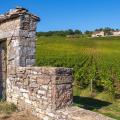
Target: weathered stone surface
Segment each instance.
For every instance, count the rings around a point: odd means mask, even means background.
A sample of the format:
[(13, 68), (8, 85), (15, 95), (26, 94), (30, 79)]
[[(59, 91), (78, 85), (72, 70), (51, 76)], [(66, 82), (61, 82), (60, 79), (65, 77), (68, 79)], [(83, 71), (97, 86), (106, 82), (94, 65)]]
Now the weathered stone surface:
[(83, 109), (78, 107), (67, 107), (67, 108), (56, 111), (56, 115), (54, 120), (113, 120), (115, 119), (110, 118), (100, 114), (93, 112), (92, 112), (88, 110)]
[(4, 15), (0, 16), (0, 41), (4, 39), (5, 40), (7, 41), (7, 48), (8, 52), (7, 57), (10, 65), (19, 66), (23, 66), (34, 65), (35, 63), (35, 45), (36, 29), (36, 25), (39, 20), (40, 20), (39, 17), (35, 16), (28, 12), (29, 11), (23, 8), (17, 8), (17, 9), (10, 11)]
[[(72, 84), (71, 86), (72, 80), (72, 71), (67, 73), (67, 75), (65, 78), (64, 76), (66, 75), (61, 73), (61, 75), (56, 72), (56, 68), (51, 68), (53, 67), (48, 68), (44, 67), (18, 67), (17, 69), (16, 67), (16, 71), (14, 74), (14, 78), (12, 78), (12, 76), (13, 74), (8, 75), (8, 82), (10, 83), (8, 88), (7, 89), (7, 93), (12, 93), (7, 95), (7, 100), (16, 104), (21, 109), (23, 109), (23, 105), (26, 104), (24, 107), (24, 109), (28, 109), (27, 104), (29, 104), (29, 108), (30, 110), (43, 115), (46, 116), (53, 118), (54, 115), (55, 117), (55, 114), (51, 112), (61, 109), (72, 104)], [(63, 80), (67, 82), (58, 82), (61, 84), (56, 84), (55, 80), (56, 81), (61, 81), (62, 78)], [(64, 67), (64, 70), (65, 71), (66, 73), (68, 69), (66, 68), (66, 72), (65, 69)], [(57, 68), (57, 70), (59, 69), (63, 69), (63, 68)], [(71, 82), (68, 82), (68, 78), (70, 81)], [(63, 79), (62, 76), (62, 74), (63, 75)], [(43, 80), (42, 81), (42, 82), (39, 81)], [(48, 115), (46, 113), (47, 111)], [(39, 112), (38, 110), (39, 108)], [(44, 111), (44, 115), (43, 113)]]

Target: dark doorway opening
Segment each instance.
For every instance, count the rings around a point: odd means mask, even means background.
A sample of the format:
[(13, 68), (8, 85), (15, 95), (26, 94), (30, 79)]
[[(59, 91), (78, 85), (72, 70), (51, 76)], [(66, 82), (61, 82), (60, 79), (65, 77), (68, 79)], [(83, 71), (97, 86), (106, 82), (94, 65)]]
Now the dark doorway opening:
[(0, 98), (1, 100), (5, 100), (6, 98), (6, 86), (7, 72), (7, 49), (6, 40), (0, 40)]

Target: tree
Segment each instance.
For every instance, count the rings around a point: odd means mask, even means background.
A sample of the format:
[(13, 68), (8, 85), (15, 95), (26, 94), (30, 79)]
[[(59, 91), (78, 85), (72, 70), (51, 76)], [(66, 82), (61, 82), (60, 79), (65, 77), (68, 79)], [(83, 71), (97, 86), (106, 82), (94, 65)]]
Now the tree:
[(103, 31), (105, 29), (101, 28), (98, 28), (100, 29), (95, 29), (95, 32), (99, 31)]
[(106, 36), (107, 35), (112, 35), (112, 31), (114, 31), (114, 29), (107, 27), (105, 28), (103, 29), (105, 30), (103, 30)]
[(79, 30), (75, 30), (74, 33), (77, 34), (82, 35), (82, 32)]
[(84, 34), (90, 37), (92, 35), (92, 31), (87, 31), (89, 30), (85, 31), (85, 33)]
[(66, 31), (67, 33), (67, 35), (74, 35), (74, 31), (71, 29), (70, 29)]

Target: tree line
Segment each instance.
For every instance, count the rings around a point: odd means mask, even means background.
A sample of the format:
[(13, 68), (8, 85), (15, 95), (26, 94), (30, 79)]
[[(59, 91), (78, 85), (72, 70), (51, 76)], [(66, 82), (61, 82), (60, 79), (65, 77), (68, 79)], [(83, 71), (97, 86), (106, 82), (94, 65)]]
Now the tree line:
[(111, 31), (119, 31), (119, 29), (115, 29), (108, 27), (103, 28), (96, 29), (93, 31), (85, 30), (87, 31), (83, 32), (82, 31), (77, 29), (75, 30), (70, 29), (66, 30), (55, 31), (41, 32), (37, 32), (37, 36), (61, 36), (74, 35), (79, 35), (83, 36), (81, 35), (91, 36), (92, 34), (92, 33), (100, 31), (104, 31), (105, 35), (111, 35)]
[(38, 31), (37, 36), (62, 36), (73, 35), (77, 35), (75, 34), (80, 35), (82, 35), (83, 34), (81, 30), (74, 30), (70, 29), (68, 30), (54, 31), (43, 32), (39, 32)]

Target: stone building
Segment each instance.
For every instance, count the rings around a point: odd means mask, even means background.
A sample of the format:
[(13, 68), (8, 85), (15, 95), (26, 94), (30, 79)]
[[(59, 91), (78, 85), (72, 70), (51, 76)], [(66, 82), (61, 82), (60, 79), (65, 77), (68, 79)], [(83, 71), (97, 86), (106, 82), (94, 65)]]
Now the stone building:
[(93, 33), (92, 36), (93, 37), (104, 37), (105, 35), (104, 31), (97, 31)]
[(63, 108), (72, 104), (72, 69), (67, 68), (37, 67), (34, 66), (35, 62), (35, 56), (36, 26), (38, 21), (40, 21), (40, 18), (30, 13), (27, 9), (23, 8), (18, 8), (11, 10), (4, 15), (0, 15), (0, 97), (4, 98), (5, 99), (9, 102), (11, 102), (18, 106), (19, 109), (26, 109), (30, 111), (35, 115), (38, 117), (44, 118), (45, 116), (53, 111)]
[(120, 36), (120, 30), (116, 30), (118, 31), (113, 31), (112, 34), (114, 36)]

